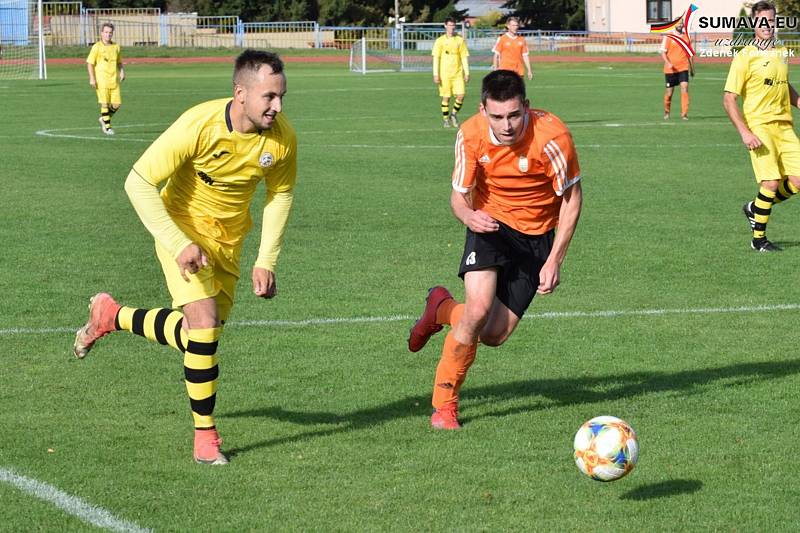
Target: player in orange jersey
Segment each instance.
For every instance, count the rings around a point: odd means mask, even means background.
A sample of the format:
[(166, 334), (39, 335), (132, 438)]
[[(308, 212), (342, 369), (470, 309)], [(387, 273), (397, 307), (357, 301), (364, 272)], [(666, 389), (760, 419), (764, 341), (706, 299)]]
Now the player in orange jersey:
[(517, 33), (520, 26), (518, 17), (509, 17), (506, 24), (507, 32), (498, 38), (496, 43), (492, 50), (494, 55), (492, 70), (505, 69), (515, 71), (522, 77), (527, 70), (527, 79), (531, 81), (533, 74), (530, 64), (528, 47), (525, 38)]
[(547, 112), (529, 108), (523, 78), (510, 70), (497, 70), (484, 77), (479, 113), (463, 123), (456, 139), (451, 204), (454, 215), (466, 226), (466, 241), (459, 272), (464, 281), (466, 300), (464, 304), (455, 301), (445, 287), (437, 286), (429, 291), (423, 315), (412, 328), (408, 341), (409, 350), (415, 352), (421, 349), (433, 334), (450, 325), (434, 381), (432, 427), (439, 429), (459, 429), (458, 410), (459, 390), (475, 357), (478, 341), (488, 346), (499, 346), (511, 335), (536, 294), (551, 294), (560, 282), (560, 271), (580, 215), (582, 200), (579, 164), (570, 131), (557, 117)]
[[(690, 75), (694, 75), (693, 61), (683, 48), (670, 37), (664, 36), (660, 50), (664, 65), (663, 70), (665, 75), (666, 87), (664, 98), (664, 120), (669, 120), (671, 103), (674, 87), (679, 85), (681, 92), (681, 116), (682, 120), (688, 120), (689, 98), (688, 88)], [(688, 36), (684, 34), (683, 22), (679, 22), (673, 35), (687, 44), (691, 43)]]

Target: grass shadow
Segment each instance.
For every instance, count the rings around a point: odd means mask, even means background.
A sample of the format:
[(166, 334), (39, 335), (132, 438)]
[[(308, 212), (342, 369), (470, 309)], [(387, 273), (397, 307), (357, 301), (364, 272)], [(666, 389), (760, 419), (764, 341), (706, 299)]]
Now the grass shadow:
[(621, 500), (645, 501), (660, 498), (665, 498), (683, 494), (689, 494), (699, 491), (703, 485), (699, 480), (690, 480), (682, 479), (680, 480), (671, 480), (663, 482), (640, 486), (620, 496)]
[[(522, 380), (480, 387), (468, 387), (462, 394), (462, 401), (472, 406), (523, 398), (534, 398), (533, 402), (528, 405), (499, 410), (461, 419), (465, 423), (486, 417), (497, 417), (558, 407), (612, 401), (644, 395), (665, 393), (696, 394), (704, 393), (707, 387), (719, 381), (731, 381), (728, 386), (740, 386), (800, 374), (800, 358), (781, 361), (749, 363), (670, 373), (642, 372), (572, 378)], [(324, 436), (369, 428), (398, 419), (427, 415), (429, 411), (430, 392), (423, 394), (408, 396), (386, 404), (345, 413), (292, 411), (276, 406), (230, 412), (222, 415), (231, 418), (269, 418), (280, 421), (312, 426), (327, 425), (331, 427), (265, 440), (229, 450), (231, 454), (244, 453), (257, 449)]]

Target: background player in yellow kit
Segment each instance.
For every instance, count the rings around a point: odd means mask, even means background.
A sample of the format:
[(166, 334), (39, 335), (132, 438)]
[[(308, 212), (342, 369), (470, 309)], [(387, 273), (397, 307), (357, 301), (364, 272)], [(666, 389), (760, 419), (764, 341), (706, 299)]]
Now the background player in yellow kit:
[[(459, 127), (457, 113), (462, 107), (465, 95), (465, 86), (469, 79), (468, 51), (464, 39), (455, 33), (455, 19), (447, 18), (444, 23), (446, 34), (436, 39), (432, 50), (433, 62), (433, 83), (439, 86), (439, 94), (441, 98), (441, 110), (444, 127)], [(450, 112), (450, 99), (454, 96), (455, 100)]]
[(113, 23), (104, 23), (101, 28), (101, 40), (94, 43), (86, 60), (90, 86), (95, 89), (100, 107), (100, 122), (102, 131), (107, 135), (115, 135), (111, 125), (111, 117), (121, 108), (121, 92), (119, 84), (125, 79), (125, 73), (122, 62), (120, 46), (112, 41), (114, 30)]
[(275, 268), (292, 202), (296, 173), (297, 146), (294, 129), (280, 112), (287, 85), (282, 62), (276, 54), (246, 49), (236, 60), (233, 81), (233, 97), (209, 101), (189, 109), (146, 150), (128, 175), (125, 188), (140, 219), (154, 237), (156, 250), (172, 297), (172, 309), (138, 309), (119, 305), (109, 294), (99, 293), (91, 299), (89, 320), (77, 333), (73, 351), (78, 358), (84, 358), (97, 340), (112, 331), (125, 330), (175, 348), (184, 353), (184, 374), (195, 426), (194, 460), (207, 464), (227, 464), (213, 416), (218, 378), (217, 347), (220, 334), (233, 306), (242, 244), (252, 222), (248, 209), (259, 181), (267, 183), (259, 252), (252, 271), (253, 294), (269, 299), (276, 294)]
[[(762, 1), (752, 5), (752, 16), (756, 21), (754, 32), (759, 46), (751, 44), (741, 49), (732, 61), (724, 90), (723, 105), (749, 152), (754, 173), (759, 189), (755, 199), (743, 205), (743, 211), (749, 222), (752, 230), (751, 248), (760, 252), (773, 252), (781, 250), (766, 238), (766, 229), (773, 205), (789, 198), (800, 190), (800, 143), (794, 131), (791, 104), (800, 108), (800, 97), (789, 81), (789, 50), (784, 46), (775, 46), (775, 8), (772, 3)], [(742, 96), (742, 111), (738, 105), (738, 97)]]

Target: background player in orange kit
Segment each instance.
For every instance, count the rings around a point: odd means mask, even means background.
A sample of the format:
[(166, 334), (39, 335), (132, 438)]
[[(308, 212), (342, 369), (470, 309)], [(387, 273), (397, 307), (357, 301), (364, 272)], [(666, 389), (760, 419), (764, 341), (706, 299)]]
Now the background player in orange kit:
[[(664, 66), (663, 70), (665, 75), (666, 87), (664, 98), (664, 120), (669, 119), (672, 98), (674, 87), (679, 85), (681, 93), (681, 116), (682, 120), (688, 120), (689, 100), (688, 86), (690, 73), (694, 76), (694, 69), (692, 59), (681, 46), (669, 37), (665, 36), (662, 41), (661, 50), (661, 56), (664, 61)], [(690, 43), (689, 38), (684, 32), (684, 25), (681, 21), (676, 27), (673, 35), (688, 44)]]
[(453, 326), (446, 337), (434, 384), (432, 426), (437, 429), (459, 429), (458, 410), (459, 390), (475, 357), (478, 341), (489, 346), (499, 346), (511, 335), (535, 295), (552, 293), (560, 282), (560, 271), (580, 215), (582, 200), (579, 165), (570, 131), (558, 118), (550, 113), (529, 108), (522, 77), (509, 70), (497, 70), (483, 78), (480, 113), (463, 123), (456, 139), (451, 204), (454, 215), (466, 226), (466, 241), (459, 272), (464, 281), (466, 302), (462, 304), (455, 301), (445, 287), (437, 286), (429, 291), (424, 312), (411, 330), (408, 341), (409, 351), (417, 352), (446, 324)]
[(525, 38), (517, 33), (520, 26), (518, 17), (509, 17), (506, 24), (507, 32), (499, 37), (493, 48), (493, 70), (504, 69), (511, 70), (522, 76), (527, 72), (527, 79), (531, 80), (533, 75), (530, 64), (528, 47)]

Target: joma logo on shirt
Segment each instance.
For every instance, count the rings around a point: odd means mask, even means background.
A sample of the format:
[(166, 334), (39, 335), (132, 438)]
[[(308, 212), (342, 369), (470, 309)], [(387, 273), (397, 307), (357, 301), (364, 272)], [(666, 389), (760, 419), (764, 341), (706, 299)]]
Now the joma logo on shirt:
[(198, 175), (202, 181), (209, 185), (213, 185), (214, 181), (209, 175), (202, 171), (198, 171)]

